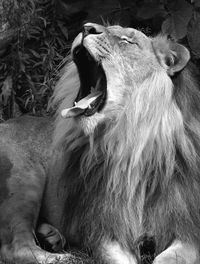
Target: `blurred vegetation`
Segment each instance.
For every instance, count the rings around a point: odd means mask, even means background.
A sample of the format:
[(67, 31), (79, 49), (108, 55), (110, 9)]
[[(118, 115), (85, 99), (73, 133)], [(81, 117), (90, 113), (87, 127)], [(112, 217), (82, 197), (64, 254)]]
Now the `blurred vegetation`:
[(90, 21), (100, 23), (117, 23), (123, 26), (129, 26), (141, 29), (147, 34), (156, 34), (160, 31), (183, 43), (190, 49), (192, 56), (192, 60), (199, 66), (200, 52), (200, 0), (95, 0), (91, 1), (87, 0), (0, 0), (0, 98), (0, 119), (4, 120), (27, 112), (36, 115), (47, 115), (48, 105), (48, 100), (51, 95), (60, 70), (66, 61), (71, 42), (80, 29), (82, 24), (86, 21)]
[(55, 4), (52, 0), (45, 1), (43, 0), (3, 0), (3, 8), (6, 24), (4, 22), (4, 32), (12, 33), (12, 40), (5, 48), (5, 53), (0, 62), (0, 69), (1, 75), (0, 79), (1, 91), (0, 97), (1, 105), (1, 118), (5, 119), (23, 113), (30, 112), (38, 115), (45, 114), (47, 107), (47, 103), (52, 91), (59, 66), (63, 61), (67, 53), (68, 48), (67, 43), (67, 30), (62, 29), (56, 17)]

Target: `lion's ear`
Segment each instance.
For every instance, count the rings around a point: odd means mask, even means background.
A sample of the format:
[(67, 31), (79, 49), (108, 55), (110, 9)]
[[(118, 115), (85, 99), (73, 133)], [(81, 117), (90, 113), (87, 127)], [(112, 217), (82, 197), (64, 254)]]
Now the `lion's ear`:
[(182, 45), (167, 39), (166, 37), (158, 37), (153, 40), (153, 47), (157, 57), (161, 65), (165, 67), (167, 70), (168, 74), (172, 76), (175, 73), (181, 70), (185, 67), (188, 62), (190, 58), (190, 53), (187, 48)]

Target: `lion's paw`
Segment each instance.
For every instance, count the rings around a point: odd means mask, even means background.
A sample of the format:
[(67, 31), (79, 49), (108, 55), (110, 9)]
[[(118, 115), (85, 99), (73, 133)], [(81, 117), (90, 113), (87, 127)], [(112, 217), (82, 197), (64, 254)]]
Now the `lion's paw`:
[(193, 244), (182, 242), (178, 240), (177, 240), (175, 241), (174, 241), (170, 247), (169, 247), (156, 257), (153, 263), (154, 264), (198, 264), (200, 263), (199, 259), (199, 255), (198, 250)]
[(191, 264), (186, 262), (186, 261), (183, 257), (173, 254), (175, 255), (169, 255), (171, 254), (164, 256), (160, 256), (156, 257), (153, 263), (154, 264)]
[(46, 223), (44, 223), (40, 225), (37, 230), (37, 237), (38, 237), (40, 242), (46, 247), (48, 247), (44, 249), (48, 249), (51, 250), (55, 252), (59, 252), (63, 250), (66, 242), (65, 239), (57, 229), (51, 225)]
[(3, 245), (1, 249), (0, 256), (0, 264), (2, 259), (2, 263), (29, 264), (47, 264), (70, 263), (70, 261), (68, 260), (74, 259), (74, 255), (73, 257), (70, 253), (65, 253), (61, 254), (51, 253), (41, 249), (40, 247), (36, 246), (30, 246), (20, 248), (16, 247), (12, 247), (11, 245)]

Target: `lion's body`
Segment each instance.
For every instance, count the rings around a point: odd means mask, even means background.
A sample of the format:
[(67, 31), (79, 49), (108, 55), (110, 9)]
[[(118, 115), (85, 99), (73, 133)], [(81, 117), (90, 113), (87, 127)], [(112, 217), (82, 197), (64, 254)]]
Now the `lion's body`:
[[(189, 53), (183, 46), (171, 43), (165, 37), (148, 38), (141, 32), (116, 26), (106, 28), (94, 24), (86, 24), (86, 31), (75, 39), (72, 48), (75, 64), (71, 63), (58, 84), (54, 96), (55, 105), (59, 106), (56, 120), (34, 118), (26, 117), (0, 125), (1, 141), (0, 149), (1, 155), (0, 231), (1, 255), (6, 259), (30, 259), (30, 253), (25, 252), (29, 246), (39, 262), (44, 262), (45, 252), (35, 246), (34, 232), (38, 221), (44, 221), (59, 229), (66, 239), (91, 250), (94, 257), (113, 264), (135, 264), (139, 242), (146, 236), (153, 237), (156, 244), (156, 255), (162, 253), (155, 259), (155, 263), (164, 264), (177, 263), (177, 256), (188, 264), (198, 263), (200, 242), (200, 159), (200, 91), (192, 73), (185, 67), (189, 59)], [(81, 94), (78, 103), (74, 102), (80, 87)], [(44, 234), (49, 227), (46, 225), (39, 229)], [(49, 254), (49, 258), (63, 255)], [(83, 59), (87, 60), (87, 65), (83, 64)]]

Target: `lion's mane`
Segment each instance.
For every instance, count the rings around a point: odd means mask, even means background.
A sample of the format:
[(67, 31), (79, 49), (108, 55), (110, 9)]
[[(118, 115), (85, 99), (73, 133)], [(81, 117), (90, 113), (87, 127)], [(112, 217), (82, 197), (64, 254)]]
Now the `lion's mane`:
[(101, 239), (117, 239), (123, 246), (133, 249), (142, 236), (147, 235), (155, 237), (157, 253), (161, 252), (175, 237), (187, 241), (191, 241), (199, 246), (200, 230), (199, 220), (200, 180), (199, 174), (200, 170), (200, 94), (196, 80), (195, 71), (191, 64), (171, 79), (165, 71), (155, 71), (144, 80), (140, 87), (135, 87), (128, 99), (124, 100), (123, 111), (116, 111), (115, 119), (111, 122), (107, 120), (99, 125), (91, 135), (84, 135), (82, 131), (76, 127), (73, 120), (67, 121), (60, 117), (60, 110), (69, 105), (71, 106), (76, 96), (79, 85), (76, 67), (72, 62), (69, 67), (59, 83), (55, 92), (54, 102), (59, 103), (58, 114), (55, 124), (54, 144), (64, 149), (64, 156), (62, 162), (62, 180), (67, 187), (64, 217), (66, 223), (72, 222), (76, 218), (78, 222), (79, 231), (87, 245), (98, 246)]

